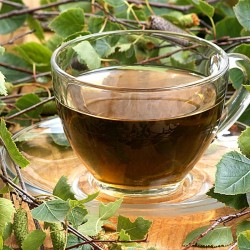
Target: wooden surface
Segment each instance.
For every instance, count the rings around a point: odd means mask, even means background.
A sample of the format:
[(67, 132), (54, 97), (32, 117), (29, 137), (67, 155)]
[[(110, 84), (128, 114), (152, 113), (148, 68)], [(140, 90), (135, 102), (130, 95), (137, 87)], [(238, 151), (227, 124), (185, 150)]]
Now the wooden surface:
[[(235, 212), (225, 208), (220, 208), (220, 209), (198, 213), (181, 216), (169, 217), (143, 217), (150, 220), (153, 222), (148, 237), (148, 243), (143, 244), (144, 248), (150, 247), (154, 247), (158, 250), (179, 250), (183, 249), (182, 244), (187, 234), (194, 229), (204, 225), (210, 224), (212, 220), (224, 215)], [(13, 236), (6, 242), (10, 247), (11, 245), (14, 249), (18, 249)], [(52, 249), (51, 244), (49, 237), (46, 238), (45, 245), (45, 249)], [(218, 248), (204, 248), (207, 250), (225, 250), (229, 247), (220, 247)], [(197, 250), (202, 248), (193, 247), (189, 250)], [(32, 221), (30, 227), (33, 228), (33, 224)], [(131, 218), (132, 221), (135, 218)]]
[[(188, 233), (194, 229), (207, 224), (211, 223), (211, 220), (215, 219), (223, 215), (234, 212), (235, 211), (224, 208), (220, 208), (220, 209), (192, 214), (179, 216), (169, 217), (145, 217), (146, 219), (150, 219), (153, 223), (151, 229), (149, 233), (148, 242), (146, 246), (150, 247), (154, 247), (159, 250), (182, 250), (182, 243)], [(24, 2), (30, 6), (30, 7), (34, 7), (38, 5), (38, 1), (25, 0)], [(51, 244), (48, 238), (45, 243), (45, 249), (52, 249)], [(17, 249), (14, 238), (7, 240), (13, 247)], [(228, 247), (219, 247), (221, 248), (216, 248), (216, 250), (226, 250)], [(5, 37), (2, 37), (2, 43), (5, 39), (9, 39), (9, 35)], [(206, 250), (215, 249), (213, 248), (206, 248)], [(199, 249), (197, 248), (189, 248), (192, 249)]]

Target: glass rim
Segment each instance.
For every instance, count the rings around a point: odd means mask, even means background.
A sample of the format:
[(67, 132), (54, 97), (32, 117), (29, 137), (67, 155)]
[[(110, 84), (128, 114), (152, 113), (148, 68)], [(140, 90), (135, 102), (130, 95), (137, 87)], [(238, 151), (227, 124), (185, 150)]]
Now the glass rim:
[[(73, 84), (81, 85), (83, 84), (95, 88), (108, 90), (119, 91), (144, 92), (153, 91), (164, 91), (177, 89), (181, 89), (189, 87), (198, 86), (204, 84), (208, 82), (213, 82), (225, 74), (229, 67), (229, 58), (226, 52), (221, 48), (215, 44), (210, 41), (204, 39), (193, 35), (179, 33), (160, 30), (117, 30), (113, 31), (103, 32), (98, 33), (94, 33), (87, 35), (77, 37), (62, 44), (54, 51), (51, 57), (51, 65), (52, 69), (62, 76), (72, 79)], [(56, 59), (59, 53), (68, 46), (78, 42), (87, 40), (91, 38), (96, 38), (108, 35), (130, 34), (129, 33), (135, 34), (136, 33), (153, 34), (151, 33), (159, 34), (170, 35), (175, 37), (179, 39), (182, 37), (191, 40), (207, 45), (211, 48), (218, 52), (223, 58), (226, 63), (222, 64), (223, 67), (214, 74), (209, 75), (202, 78), (198, 80), (177, 86), (149, 88), (137, 88), (119, 87), (104, 85), (98, 85), (93, 83), (83, 82), (76, 77), (71, 75), (66, 72), (57, 64)], [(97, 71), (102, 68), (98, 68)]]

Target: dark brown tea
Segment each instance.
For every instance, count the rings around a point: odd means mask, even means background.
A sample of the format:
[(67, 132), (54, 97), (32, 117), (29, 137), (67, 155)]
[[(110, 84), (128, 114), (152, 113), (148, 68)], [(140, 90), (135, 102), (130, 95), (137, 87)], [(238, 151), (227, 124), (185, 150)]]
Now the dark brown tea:
[[(159, 88), (173, 86), (177, 87), (185, 83), (200, 80), (201, 76), (195, 75), (185, 71), (171, 70), (160, 71), (124, 69), (111, 69), (81, 76), (77, 79), (83, 81), (82, 85), (69, 84), (67, 92), (68, 107), (58, 102), (59, 114), (63, 122), (65, 132), (74, 150), (94, 177), (98, 180), (116, 187), (128, 189), (155, 188), (167, 185), (181, 181), (194, 166), (197, 161), (213, 139), (219, 122), (224, 102), (216, 100), (216, 90), (213, 85), (199, 86), (167, 91), (152, 91), (148, 92), (142, 91), (125, 91), (125, 88)], [(117, 87), (121, 90), (114, 91), (104, 90), (98, 87), (94, 90), (83, 83)]]

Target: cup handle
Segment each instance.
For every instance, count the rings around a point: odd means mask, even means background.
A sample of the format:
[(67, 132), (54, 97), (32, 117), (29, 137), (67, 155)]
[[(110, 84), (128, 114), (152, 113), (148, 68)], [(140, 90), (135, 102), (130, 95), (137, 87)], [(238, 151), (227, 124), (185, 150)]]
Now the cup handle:
[[(233, 125), (245, 110), (248, 106), (250, 103), (250, 95), (249, 93), (244, 86), (245, 85), (249, 85), (250, 71), (250, 60), (248, 57), (241, 54), (235, 53), (231, 53), (227, 55), (229, 56), (229, 70), (233, 68), (237, 68), (241, 70), (244, 76), (244, 81), (241, 87), (234, 92), (234, 93), (230, 98), (225, 104), (222, 116), (222, 119), (218, 129), (217, 135), (222, 133)], [(246, 72), (249, 71), (249, 73)]]

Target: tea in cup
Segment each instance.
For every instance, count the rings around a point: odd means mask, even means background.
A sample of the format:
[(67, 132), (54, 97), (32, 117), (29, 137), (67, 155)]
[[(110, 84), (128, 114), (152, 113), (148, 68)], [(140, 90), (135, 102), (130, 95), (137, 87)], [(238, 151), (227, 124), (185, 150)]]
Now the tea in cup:
[(248, 105), (250, 101), (249, 95), (243, 87), (236, 91), (235, 95), (226, 103), (226, 96), (229, 71), (230, 67), (238, 67), (244, 71), (244, 64), (250, 64), (246, 57), (236, 54), (227, 55), (223, 50), (208, 41), (192, 36), (162, 31), (133, 30), (135, 31), (118, 31), (87, 35), (62, 44), (54, 53), (52, 59), (53, 86), (59, 114), (67, 137), (74, 151), (92, 176), (92, 184), (97, 186), (102, 192), (117, 196), (148, 196), (167, 195), (174, 192), (178, 189), (217, 134), (232, 125)]

